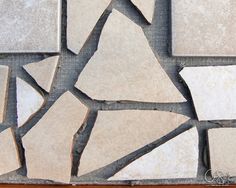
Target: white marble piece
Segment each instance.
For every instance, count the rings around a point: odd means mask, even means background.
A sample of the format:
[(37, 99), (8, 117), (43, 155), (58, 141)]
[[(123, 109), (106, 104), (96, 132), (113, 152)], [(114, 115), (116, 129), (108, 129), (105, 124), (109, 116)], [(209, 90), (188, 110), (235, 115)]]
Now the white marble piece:
[(236, 25), (234, 24), (236, 21), (236, 1), (232, 0), (171, 0), (172, 20), (171, 19), (172, 27), (172, 55), (177, 56), (236, 56), (236, 36), (231, 33), (236, 33)]
[(61, 0), (0, 0), (0, 20), (1, 24), (0, 29), (0, 53), (20, 53), (25, 52), (30, 53), (39, 52), (52, 53), (56, 53), (60, 52), (61, 26)]
[(86, 174), (109, 164), (152, 142), (164, 136), (178, 127), (189, 119), (188, 117), (182, 115), (169, 112), (153, 111), (127, 110), (123, 110), (121, 111), (99, 111), (97, 118), (88, 143), (83, 152), (81, 158), (78, 172), (78, 176)]
[(0, 65), (0, 123), (4, 123), (3, 122), (5, 118), (6, 109), (8, 94), (9, 77), (9, 67), (7, 66)]
[(153, 15), (154, 15), (155, 5), (155, 0), (131, 0), (132, 3), (137, 7), (149, 23), (152, 23)]
[(26, 164), (27, 170), (27, 177), (34, 179), (45, 179), (52, 180), (56, 182), (68, 183), (70, 182), (71, 174), (72, 160), (71, 155), (73, 143), (73, 137), (79, 129), (83, 123), (88, 113), (88, 109), (85, 105), (81, 103), (79, 99), (69, 92), (66, 92), (59, 98), (42, 118), (22, 139), (23, 145), (25, 149)]
[(59, 60), (59, 56), (54, 56), (45, 59), (39, 62), (31, 63), (23, 66), (23, 67), (31, 76), (38, 84), (41, 88), (48, 92), (50, 92), (54, 78), (57, 68)]
[(2, 175), (18, 169), (21, 167), (18, 151), (14, 136), (13, 135), (11, 128), (9, 128), (0, 133), (0, 175)]
[(236, 146), (235, 148), (236, 142), (236, 128), (215, 128), (217, 129), (212, 129), (208, 130), (209, 152), (210, 150), (210, 163), (211, 173), (213, 177), (215, 177), (220, 174), (224, 174), (225, 176), (227, 175), (231, 177), (236, 176), (236, 164), (235, 160), (236, 154)]
[(181, 102), (185, 102), (185, 99), (174, 85), (166, 73), (162, 68), (151, 49), (145, 36), (141, 28), (124, 15), (117, 11), (113, 10), (104, 27), (100, 39), (98, 49), (80, 75), (76, 84), (75, 87), (87, 94), (91, 98), (99, 100), (108, 100), (113, 101), (124, 100), (148, 102), (158, 102), (162, 103)]
[(99, 19), (105, 10), (108, 6), (110, 4), (111, 0), (94, 0), (90, 1), (86, 0), (67, 0), (67, 48), (71, 50), (73, 53), (78, 54), (80, 50), (83, 46), (87, 40)]
[(197, 116), (200, 121), (209, 120), (227, 120), (236, 119), (236, 103), (232, 102), (235, 100), (236, 92), (236, 66), (210, 66), (206, 67), (187, 67), (182, 70), (180, 74), (185, 81), (191, 93)]
[(108, 180), (133, 180), (156, 179), (166, 179), (189, 178), (196, 178), (198, 169), (198, 158), (199, 154), (198, 143), (199, 143), (198, 132), (196, 128), (193, 128), (179, 135), (165, 143), (159, 147), (153, 150), (149, 153), (139, 158), (124, 168)]
[(23, 80), (17, 77), (16, 79), (17, 97), (17, 117), (18, 127), (20, 127), (24, 125), (36, 112), (40, 110), (43, 105), (45, 101), (43, 96), (35, 89), (33, 87)]

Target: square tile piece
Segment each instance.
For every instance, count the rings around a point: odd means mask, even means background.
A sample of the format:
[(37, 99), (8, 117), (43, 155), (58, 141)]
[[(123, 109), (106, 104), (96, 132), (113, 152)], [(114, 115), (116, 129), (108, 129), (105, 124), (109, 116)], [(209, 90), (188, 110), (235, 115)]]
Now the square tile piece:
[(38, 52), (47, 53), (56, 53), (60, 52), (60, 45), (61, 5), (61, 0), (0, 0), (0, 53), (34, 53)]
[(177, 56), (236, 56), (236, 35), (233, 34), (236, 33), (236, 1), (232, 0), (171, 0), (172, 20), (172, 56)]

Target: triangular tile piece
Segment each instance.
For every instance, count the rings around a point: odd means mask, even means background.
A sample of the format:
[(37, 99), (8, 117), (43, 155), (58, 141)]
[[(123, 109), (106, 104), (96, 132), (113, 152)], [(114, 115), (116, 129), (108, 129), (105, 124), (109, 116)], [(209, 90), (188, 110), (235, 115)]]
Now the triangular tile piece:
[(17, 77), (16, 79), (17, 97), (17, 117), (18, 127), (20, 127), (26, 123), (36, 112), (40, 110), (44, 103), (44, 99), (42, 95), (25, 81)]
[(215, 120), (227, 120), (236, 119), (236, 103), (231, 102), (235, 100), (236, 92), (236, 66), (209, 66), (207, 67), (187, 67), (182, 70), (180, 74), (185, 81), (189, 88), (193, 99), (193, 101), (198, 118), (198, 120), (202, 121)]
[(4, 66), (0, 65), (0, 123), (3, 123), (5, 116), (7, 101), (7, 97), (9, 80), (9, 68), (8, 66)]
[(108, 180), (133, 180), (156, 179), (166, 179), (189, 178), (196, 178), (197, 176), (199, 151), (198, 146), (199, 139), (198, 136), (198, 132), (196, 128), (193, 128), (185, 132), (172, 139), (159, 147), (153, 150), (149, 153), (141, 157), (124, 168)]
[(54, 57), (50, 57), (39, 62), (33, 63), (28, 64), (22, 67), (32, 76), (32, 77), (38, 84), (41, 88), (48, 92), (50, 92), (54, 77), (56, 72), (59, 59), (59, 56), (52, 56)]
[(71, 158), (73, 141), (73, 137), (83, 123), (86, 117), (88, 110), (86, 106), (79, 101), (74, 95), (69, 92), (66, 92), (58, 99), (43, 117), (22, 139), (25, 150), (26, 163), (27, 169), (27, 177), (34, 179), (46, 179), (64, 183), (69, 183), (71, 176), (72, 160)]
[(152, 51), (144, 34), (141, 28), (125, 16), (114, 9), (105, 25), (101, 35), (98, 50), (91, 59), (82, 72), (75, 86), (93, 99), (102, 100), (112, 100), (110, 101), (124, 100), (150, 102), (159, 102), (163, 103), (174, 102), (185, 102), (184, 98), (176, 88), (160, 65)]
[(0, 160), (0, 175), (2, 175), (10, 172), (16, 170), (21, 167), (20, 161), (16, 144), (13, 134), (11, 129), (10, 128), (0, 133)]
[(98, 116), (91, 134), (90, 139), (81, 157), (78, 176), (83, 175), (100, 168), (105, 166), (117, 160), (154, 141), (164, 136), (175, 129), (188, 120), (188, 117), (170, 112), (152, 111), (128, 110), (123, 110), (121, 111), (99, 111)]
[(90, 35), (96, 24), (103, 13), (108, 6), (110, 4), (111, 0), (94, 0), (90, 1), (86, 0), (67, 0), (67, 45), (68, 49), (69, 49), (77, 55)]
[(154, 15), (155, 5), (155, 0), (131, 0), (132, 3), (137, 7), (149, 23), (152, 23), (153, 15)]

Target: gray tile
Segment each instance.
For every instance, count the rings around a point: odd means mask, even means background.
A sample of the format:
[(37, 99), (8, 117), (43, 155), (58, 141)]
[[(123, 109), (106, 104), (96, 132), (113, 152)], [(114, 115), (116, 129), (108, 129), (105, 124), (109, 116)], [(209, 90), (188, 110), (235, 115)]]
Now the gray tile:
[(60, 27), (61, 13), (61, 0), (17, 0), (19, 1), (11, 0), (0, 0), (0, 39), (0, 53), (20, 53), (24, 52), (29, 53), (40, 52), (51, 53), (60, 52)]

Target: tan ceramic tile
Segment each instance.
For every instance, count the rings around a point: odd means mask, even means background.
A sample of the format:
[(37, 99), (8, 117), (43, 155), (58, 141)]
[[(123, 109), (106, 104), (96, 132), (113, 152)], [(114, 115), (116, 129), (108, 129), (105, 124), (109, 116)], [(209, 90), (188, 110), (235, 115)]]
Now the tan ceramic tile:
[(152, 111), (128, 110), (121, 111), (99, 111), (98, 116), (91, 134), (90, 139), (84, 151), (80, 160), (80, 164), (78, 174), (80, 176), (105, 166), (113, 162), (150, 143), (164, 136), (175, 129), (188, 120), (188, 117), (181, 115), (173, 113), (168, 112)]
[(75, 86), (93, 99), (102, 100), (108, 100), (112, 101), (121, 100), (168, 103), (173, 102), (185, 102), (186, 100), (176, 88), (160, 65), (152, 51), (144, 34), (141, 28), (124, 15), (115, 10), (113, 10), (106, 23), (101, 34), (98, 50), (90, 60), (80, 75)]
[(8, 94), (9, 77), (9, 67), (0, 65), (0, 123), (3, 123), (5, 117), (6, 109)]
[(153, 150), (149, 153), (139, 158), (124, 168), (108, 180), (132, 180), (155, 179), (166, 179), (189, 178), (196, 178), (198, 169), (198, 158), (199, 154), (198, 143), (199, 143), (198, 132), (196, 128), (192, 128), (192, 129), (185, 132), (165, 143), (159, 147)]
[(0, 160), (0, 175), (2, 175), (10, 172), (16, 170), (21, 167), (18, 151), (16, 144), (15, 139), (13, 135), (12, 131), (10, 128), (0, 133)]
[(27, 169), (27, 177), (34, 179), (47, 179), (52, 180), (57, 182), (70, 183), (72, 162), (71, 153), (72, 151), (73, 137), (83, 123), (86, 117), (88, 111), (87, 107), (80, 102), (81, 101), (69, 92), (66, 92), (58, 99), (43, 117), (22, 139), (25, 150), (26, 163)]
[(86, 0), (67, 0), (67, 45), (68, 49), (69, 49), (76, 54), (78, 54), (80, 50), (83, 46), (101, 16), (110, 3), (112, 1), (110, 0), (94, 0), (90, 1)]
[(48, 92), (50, 92), (54, 77), (56, 72), (59, 59), (59, 56), (54, 56), (45, 59), (39, 62), (31, 63), (24, 66), (23, 67), (32, 77), (38, 84), (41, 88)]
[(175, 56), (236, 56), (236, 38), (233, 34), (236, 33), (236, 25), (234, 24), (236, 21), (236, 1), (232, 0), (172, 0), (172, 54)]

